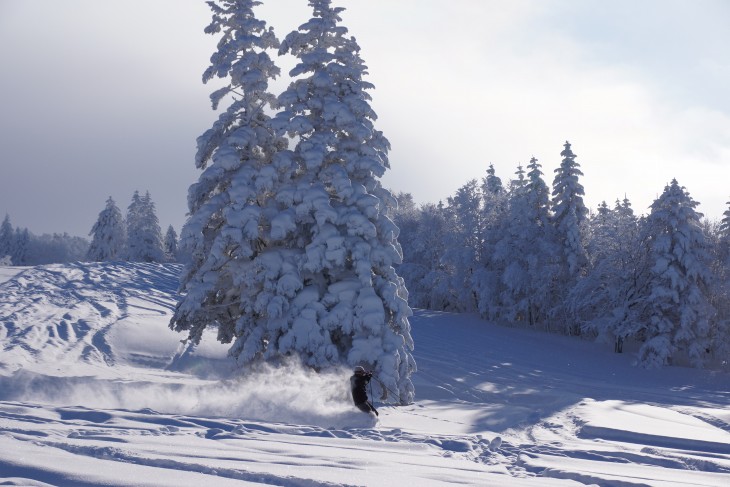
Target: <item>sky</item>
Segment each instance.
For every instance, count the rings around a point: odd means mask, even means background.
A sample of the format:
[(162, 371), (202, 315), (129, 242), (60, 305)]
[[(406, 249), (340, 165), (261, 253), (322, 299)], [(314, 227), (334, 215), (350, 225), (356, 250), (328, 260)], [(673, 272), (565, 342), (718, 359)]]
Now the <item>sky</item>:
[[(418, 204), (443, 201), (471, 179), (484, 177), (490, 162), (505, 183), (534, 156), (542, 163), (546, 182), (551, 185), (564, 142), (569, 139), (584, 174), (585, 202), (590, 207), (628, 197), (636, 212), (643, 215), (673, 177), (687, 189), (707, 218), (720, 219), (730, 198), (730, 56), (730, 2), (720, 0), (500, 0), (335, 0), (332, 4), (346, 8), (342, 21), (359, 43), (374, 86), (372, 105), (379, 117), (376, 126), (391, 141), (390, 168), (381, 182), (395, 192), (410, 192)], [(186, 219), (186, 190), (200, 175), (194, 164), (195, 140), (217, 117), (207, 98), (217, 85), (200, 81), (218, 38), (202, 33), (211, 16), (203, 0), (0, 0), (0, 217), (7, 213), (13, 224), (36, 234), (62, 232), (86, 237), (110, 195), (124, 212), (135, 190), (151, 193), (163, 231), (172, 224), (178, 232)], [(267, 0), (256, 11), (282, 38), (312, 16), (306, 0)], [(276, 58), (285, 74), (293, 64), (289, 57)], [(286, 74), (272, 86), (278, 93), (289, 83)]]

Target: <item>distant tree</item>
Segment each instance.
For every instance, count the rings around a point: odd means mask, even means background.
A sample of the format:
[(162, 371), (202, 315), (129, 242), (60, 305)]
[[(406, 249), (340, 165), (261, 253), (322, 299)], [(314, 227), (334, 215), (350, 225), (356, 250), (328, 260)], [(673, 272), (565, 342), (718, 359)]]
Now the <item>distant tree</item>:
[(481, 190), (476, 179), (472, 179), (457, 190), (456, 194), (448, 198), (446, 210), (449, 240), (444, 250), (443, 263), (447, 267), (450, 278), (450, 292), (451, 296), (449, 308), (457, 311), (470, 312), (476, 311), (478, 306), (478, 294), (475, 290), (476, 286), (487, 287), (487, 281), (486, 270), (482, 270), (485, 227), (485, 215)]
[(727, 359), (730, 355), (730, 243), (730, 236), (725, 229), (721, 230), (722, 222), (703, 220), (703, 230), (707, 238), (711, 256), (710, 263), (711, 281), (708, 291), (708, 296), (712, 307), (716, 310), (715, 319), (711, 321), (711, 329), (710, 334), (711, 340), (710, 351), (711, 358), (715, 360), (714, 367), (719, 365), (727, 369), (730, 368), (730, 363)]
[[(403, 251), (403, 263), (397, 266), (398, 273), (403, 277), (409, 293), (408, 303), (414, 307), (441, 310), (451, 310), (452, 300), (449, 293), (450, 278), (442, 263), (442, 257), (448, 241), (447, 220), (443, 205), (426, 204), (416, 209), (411, 195), (402, 193), (397, 196), (400, 205), (394, 215), (394, 221), (400, 230), (399, 238)], [(406, 203), (401, 205), (401, 200)]]
[(723, 213), (723, 217), (720, 224), (720, 233), (723, 238), (730, 239), (730, 200), (726, 204), (728, 205), (728, 209)]
[(639, 353), (640, 362), (647, 367), (669, 364), (677, 352), (686, 352), (692, 364), (698, 368), (704, 365), (710, 345), (710, 321), (714, 312), (708, 300), (706, 285), (710, 278), (706, 241), (700, 225), (701, 214), (695, 210), (698, 203), (673, 179), (661, 195), (651, 206), (651, 212), (646, 221), (646, 230), (650, 236), (650, 256), (651, 269), (647, 302), (649, 313), (643, 330), (646, 340)]
[(420, 210), (420, 221), (419, 225), (421, 261), (424, 266), (424, 273), (414, 292), (422, 291), (424, 307), (429, 309), (442, 310), (451, 310), (454, 304), (451, 299), (450, 288), (450, 273), (444, 262), (443, 257), (450, 242), (450, 237), (447, 213), (441, 201), (437, 204), (427, 204), (422, 206)]
[(504, 188), (502, 182), (500, 178), (496, 176), (496, 172), (492, 163), (490, 163), (487, 171), (487, 175), (482, 181), (482, 194), (492, 194), (496, 195), (500, 194), (504, 192)]
[(561, 155), (563, 159), (559, 168), (555, 170), (555, 178), (553, 183), (552, 200), (553, 223), (556, 229), (558, 237), (562, 241), (565, 264), (569, 275), (576, 276), (587, 263), (587, 258), (584, 246), (581, 226), (587, 221), (588, 211), (583, 201), (584, 191), (578, 177), (583, 175), (579, 164), (575, 161), (576, 155), (572, 152), (570, 143), (566, 141)]
[(516, 191), (520, 185), (524, 183), (524, 176), (521, 167), (517, 171), (518, 179), (511, 184), (509, 194), (505, 189), (500, 178), (496, 176), (494, 168), (491, 163), (487, 171), (487, 177), (482, 181), (481, 204), (480, 239), (480, 246), (477, 250), (478, 261), (472, 282), (478, 309), (482, 316), (491, 319), (495, 319), (499, 316), (503, 304), (500, 300), (504, 287), (501, 277), (505, 272), (503, 259), (497, 258), (499, 242), (506, 243), (503, 237), (509, 226), (508, 201), (510, 195)]
[(625, 338), (637, 334), (644, 310), (642, 302), (646, 294), (647, 284), (646, 257), (639, 233), (638, 221), (634, 214), (629, 201), (625, 198), (622, 204), (618, 200), (613, 210), (604, 202), (600, 205), (596, 214), (590, 218), (586, 248), (591, 261), (586, 272), (572, 290), (569, 301), (578, 320), (585, 330), (596, 334), (602, 341), (612, 341), (616, 352), (621, 352)]
[(54, 263), (61, 263), (79, 261), (84, 260), (89, 248), (89, 242), (84, 238), (71, 236), (66, 233), (56, 233), (37, 236), (30, 235), (30, 240), (27, 265), (40, 265)]
[(141, 254), (141, 238), (142, 200), (138, 190), (135, 190), (132, 197), (130, 204), (127, 209), (125, 221), (126, 231), (126, 260), (137, 261), (137, 256)]
[(7, 213), (0, 227), (0, 259), (3, 259), (4, 265), (12, 265), (12, 252), (14, 241), (14, 231), (8, 214)]
[(146, 262), (164, 262), (164, 255), (161, 231), (154, 204), (148, 191), (142, 198), (136, 190), (128, 209), (126, 221), (127, 235), (127, 257), (129, 261)]
[(15, 265), (28, 265), (29, 261), (30, 243), (31, 239), (30, 234), (27, 228), (24, 229), (16, 228), (12, 253), (12, 260)]
[(169, 225), (165, 235), (163, 244), (165, 256), (167, 261), (172, 262), (176, 262), (178, 259), (178, 237), (172, 225)]
[(121, 211), (110, 196), (106, 202), (105, 209), (100, 212), (97, 221), (93, 226), (89, 234), (92, 238), (87, 255), (87, 259), (93, 261), (111, 261), (121, 259), (124, 255), (126, 235), (125, 223)]
[(525, 179), (522, 167), (518, 167), (517, 178), (511, 185), (508, 206), (507, 215), (497, 233), (498, 237), (491, 259), (497, 263), (496, 268), (500, 269), (499, 277), (500, 287), (499, 294), (493, 297), (496, 317), (508, 322), (524, 322), (534, 326), (543, 319), (543, 310), (549, 308), (549, 293), (552, 272), (549, 268), (551, 255), (555, 252), (551, 245), (551, 228), (549, 224), (549, 191), (542, 177), (541, 167), (537, 160), (533, 157), (527, 167), (529, 171)]
[[(583, 175), (580, 169), (580, 165), (575, 161), (576, 155), (572, 152), (570, 143), (566, 141), (561, 155), (563, 159), (559, 168), (555, 170), (552, 195), (552, 221), (557, 241), (563, 250), (556, 288), (567, 293), (575, 285), (579, 277), (586, 267), (588, 260), (584, 245), (584, 225), (587, 219), (588, 211), (583, 201), (584, 190), (579, 181), (579, 176)], [(580, 327), (567, 312), (566, 299), (562, 297), (557, 299), (552, 314), (555, 320), (565, 324), (565, 331), (572, 334), (580, 334)]]

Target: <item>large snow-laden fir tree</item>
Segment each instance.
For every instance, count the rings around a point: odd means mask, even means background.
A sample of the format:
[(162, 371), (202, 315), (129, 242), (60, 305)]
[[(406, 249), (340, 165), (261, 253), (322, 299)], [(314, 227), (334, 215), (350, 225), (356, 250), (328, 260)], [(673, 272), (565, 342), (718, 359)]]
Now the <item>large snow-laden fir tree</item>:
[(706, 297), (706, 286), (710, 276), (708, 266), (707, 244), (700, 223), (701, 214), (695, 210), (698, 203), (694, 201), (684, 187), (680, 187), (676, 180), (672, 180), (661, 195), (651, 206), (651, 212), (646, 221), (646, 230), (651, 239), (650, 250), (650, 270), (648, 304), (648, 321), (645, 325), (644, 330), (646, 340), (639, 353), (640, 362), (647, 367), (661, 366), (669, 363), (677, 352), (687, 353), (693, 366), (701, 367), (705, 363), (710, 343), (710, 321), (714, 311)]
[(230, 1), (213, 4), (214, 18), (208, 32), (225, 34), (208, 72), (231, 79), (229, 90), (239, 97), (211, 130), (199, 139), (198, 166), (206, 170), (189, 192), (190, 217), (182, 233), (183, 246), (191, 250), (194, 258), (183, 279), (184, 294), (171, 324), (177, 330), (188, 330), (190, 339), (197, 342), (206, 326), (217, 326), (219, 341), (233, 343), (229, 352), (243, 364), (292, 356), (317, 369), (343, 364), (372, 366), (385, 387), (398, 393), (391, 400), (407, 403), (414, 399), (410, 376), (414, 369), (405, 287), (392, 267), (402, 259), (396, 239), (398, 230), (385, 213), (395, 200), (377, 181), (387, 167), (387, 140), (373, 128), (374, 117), (366, 90), (372, 86), (362, 80), (364, 69), (357, 44), (338, 23), (340, 9), (331, 8), (328, 1), (310, 2), (315, 16), (285, 39), (280, 52), (294, 54), (300, 61), (291, 74), (296, 79), (279, 98), (281, 109), (275, 124), (279, 134), (289, 136), (293, 148), (285, 150), (263, 108), (272, 102), (266, 83), (279, 72), (264, 51), (277, 45), (276, 39), (253, 14), (254, 1)]
[(97, 220), (93, 226), (89, 234), (92, 238), (87, 255), (87, 259), (93, 261), (112, 261), (122, 258), (124, 253), (126, 234), (125, 223), (121, 212), (110, 195), (106, 203), (105, 209), (100, 212)]
[[(265, 310), (257, 309), (257, 295), (262, 292), (260, 268), (269, 260), (269, 249), (280, 246), (271, 240), (272, 220), (279, 214), (279, 205), (275, 198), (281, 174), (272, 163), (272, 155), (287, 143), (275, 135), (270, 123), (270, 110), (275, 98), (267, 86), (280, 72), (266, 51), (279, 48), (279, 41), (265, 22), (256, 18), (253, 7), (261, 3), (253, 0), (221, 0), (208, 3), (213, 13), (211, 22), (205, 29), (205, 33), (222, 36), (203, 76), (204, 84), (215, 78), (225, 79), (227, 84), (210, 95), (214, 110), (224, 98), (233, 100), (211, 128), (197, 139), (196, 168), (203, 170), (198, 181), (190, 186), (188, 193), (189, 217), (181, 231), (180, 248), (190, 257), (181, 279), (182, 296), (170, 324), (176, 331), (186, 331), (193, 344), (199, 342), (206, 327), (218, 326), (218, 340), (226, 344), (238, 337), (258, 332), (262, 341), (267, 340)], [(249, 361), (258, 356), (261, 348), (242, 350), (238, 341), (232, 355), (244, 353), (243, 360)], [(254, 332), (252, 322), (263, 326)]]
[[(389, 141), (373, 127), (376, 116), (369, 103), (371, 84), (363, 80), (366, 68), (359, 54), (360, 48), (344, 26), (340, 25), (342, 8), (333, 8), (329, 0), (310, 0), (314, 16), (284, 39), (280, 53), (292, 53), (299, 62), (290, 73), (294, 80), (279, 98), (282, 110), (276, 117), (276, 127), (294, 140), (294, 149), (277, 153), (275, 165), (286, 177), (276, 196), (281, 208), (272, 225), (271, 238), (279, 242), (282, 248), (269, 254), (270, 262), (263, 264), (264, 288), (277, 286), (258, 296), (267, 315), (264, 321), (277, 337), (276, 345), (280, 354), (295, 353), (315, 368), (342, 362), (371, 366), (386, 389), (398, 394), (389, 400), (410, 404), (415, 394), (410, 378), (416, 367), (411, 353), (413, 346), (408, 318), (411, 314), (403, 281), (392, 267), (401, 262), (402, 257), (397, 238), (399, 230), (386, 214), (396, 201), (378, 180), (388, 167)], [(244, 350), (252, 339), (243, 334), (238, 340)], [(271, 330), (268, 343), (253, 335), (261, 347), (271, 347)]]

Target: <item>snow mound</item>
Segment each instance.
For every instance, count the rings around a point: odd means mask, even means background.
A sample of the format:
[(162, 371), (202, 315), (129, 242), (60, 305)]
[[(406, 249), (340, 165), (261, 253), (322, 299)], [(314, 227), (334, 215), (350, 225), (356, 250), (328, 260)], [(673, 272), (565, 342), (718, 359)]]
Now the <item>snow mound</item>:
[[(139, 366), (164, 367), (179, 346), (180, 337), (166, 327), (166, 319), (174, 306), (180, 266), (142, 263), (76, 263), (61, 265), (48, 265), (31, 268), (13, 277), (1, 285), (3, 298), (0, 302), (0, 339), (5, 344), (0, 374), (6, 374), (22, 368), (34, 369), (41, 364), (78, 363), (99, 367), (129, 364)], [(59, 367), (59, 375), (65, 374)]]

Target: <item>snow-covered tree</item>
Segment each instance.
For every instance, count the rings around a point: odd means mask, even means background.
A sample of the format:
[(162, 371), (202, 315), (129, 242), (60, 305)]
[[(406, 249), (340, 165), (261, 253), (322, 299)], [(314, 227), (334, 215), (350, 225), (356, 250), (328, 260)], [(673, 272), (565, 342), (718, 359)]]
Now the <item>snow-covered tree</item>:
[(730, 239), (730, 200), (726, 204), (728, 205), (728, 209), (723, 213), (723, 217), (721, 221), (720, 228), (720, 233), (722, 237)]
[(403, 263), (397, 267), (397, 271), (403, 278), (409, 292), (409, 304), (414, 307), (441, 310), (450, 310), (454, 300), (450, 293), (450, 277), (442, 261), (449, 234), (446, 214), (443, 205), (426, 204), (418, 208), (401, 208), (402, 195), (398, 195), (399, 207), (394, 216), (394, 221), (400, 230), (399, 241), (403, 249)]
[(704, 365), (710, 345), (710, 321), (714, 312), (707, 298), (706, 284), (710, 277), (708, 267), (707, 244), (700, 225), (701, 214), (695, 210), (698, 203), (673, 179), (661, 195), (651, 206), (651, 212), (646, 221), (646, 229), (651, 238), (650, 251), (651, 272), (647, 300), (649, 313), (643, 330), (646, 340), (639, 353), (640, 362), (647, 367), (666, 365), (679, 352), (687, 353), (692, 364), (700, 368)]
[(172, 262), (176, 262), (178, 259), (178, 237), (172, 225), (169, 225), (164, 237), (163, 246), (164, 251), (165, 255), (167, 261)]
[(615, 352), (622, 352), (624, 338), (637, 334), (644, 310), (642, 302), (646, 294), (647, 278), (646, 253), (640, 239), (638, 221), (634, 214), (628, 199), (624, 198), (623, 204), (617, 200), (612, 210), (604, 201), (590, 220), (586, 247), (590, 258), (590, 264), (586, 272), (571, 291), (570, 302), (576, 317), (585, 330), (595, 333), (603, 341), (614, 342)]
[(581, 226), (587, 221), (588, 210), (583, 202), (584, 188), (579, 182), (579, 176), (583, 175), (579, 164), (575, 161), (576, 155), (572, 152), (570, 143), (566, 141), (561, 155), (563, 159), (559, 168), (555, 170), (552, 195), (552, 219), (559, 239), (562, 243), (565, 263), (568, 273), (572, 276), (576, 276), (587, 263), (587, 258), (584, 246)]
[(541, 166), (534, 156), (527, 167), (529, 171), (525, 179), (521, 166), (517, 172), (517, 178), (511, 185), (507, 215), (497, 233), (498, 237), (492, 258), (499, 270), (500, 292), (494, 298), (496, 302), (495, 308), (500, 319), (510, 322), (523, 322), (534, 325), (542, 321), (546, 309), (550, 308), (550, 291), (554, 272), (551, 257), (555, 252), (549, 222), (549, 190), (542, 177)]
[[(496, 176), (494, 166), (490, 163), (487, 173), (481, 184), (479, 215), (476, 221), (477, 225), (474, 229), (478, 236), (477, 246), (474, 250), (476, 261), (473, 265), (473, 277), (469, 280), (472, 290), (470, 294), (461, 293), (462, 302), (465, 299), (475, 299), (477, 308), (482, 315), (488, 318), (493, 318), (497, 316), (500, 305), (499, 298), (502, 286), (500, 282), (500, 277), (504, 270), (499, 259), (493, 259), (496, 245), (500, 238), (501, 227), (507, 224), (504, 220), (507, 210), (507, 194), (500, 178)], [(459, 278), (454, 276), (458, 283)]]
[(504, 188), (502, 182), (500, 178), (496, 176), (496, 172), (492, 163), (491, 162), (487, 170), (487, 175), (482, 181), (482, 194), (492, 194), (496, 195), (500, 194), (504, 192)]
[[(378, 180), (387, 167), (388, 141), (372, 126), (375, 115), (368, 102), (370, 84), (363, 81), (364, 66), (358, 54), (359, 47), (340, 24), (339, 9), (330, 7), (329, 1), (311, 1), (315, 16), (286, 38), (279, 52), (292, 54), (300, 61), (290, 74), (296, 78), (278, 100), (281, 107), (275, 128), (263, 109), (274, 101), (267, 91), (268, 81), (279, 72), (265, 51), (278, 45), (274, 36), (253, 14), (254, 1), (213, 2), (213, 21), (207, 32), (224, 34), (208, 72), (228, 78), (238, 97), (218, 123), (199, 140), (198, 166), (205, 171), (189, 192), (190, 217), (182, 232), (183, 246), (191, 249), (193, 259), (183, 278), (183, 296), (171, 324), (176, 330), (188, 330), (190, 339), (197, 342), (206, 326), (217, 326), (219, 341), (234, 342), (229, 352), (243, 363), (294, 356), (317, 369), (344, 363), (373, 367), (387, 388), (399, 392), (396, 400), (406, 404), (414, 399), (410, 375), (415, 370), (408, 319), (407, 291), (392, 266), (402, 261), (397, 239), (398, 230), (386, 214), (395, 201)], [(289, 136), (293, 148), (286, 150), (272, 129)]]
[(12, 262), (16, 265), (29, 265), (29, 257), (31, 241), (30, 234), (27, 228), (24, 229), (16, 228), (13, 247), (11, 257), (12, 255)]
[(123, 257), (126, 241), (126, 232), (125, 223), (121, 212), (111, 196), (106, 201), (105, 209), (100, 212), (97, 221), (93, 226), (89, 234), (92, 238), (87, 255), (87, 259), (93, 261), (110, 261), (117, 260)]
[(142, 218), (142, 200), (138, 190), (135, 190), (132, 197), (130, 204), (127, 208), (125, 220), (125, 235), (126, 239), (125, 250), (125, 259), (135, 261), (136, 259), (132, 257), (138, 255), (140, 245), (140, 237), (139, 233), (141, 228), (140, 222)]
[(710, 352), (712, 362), (708, 362), (708, 366), (721, 366), (726, 369), (730, 368), (730, 329), (730, 260), (729, 256), (730, 250), (730, 241), (726, 232), (721, 229), (722, 221), (703, 220), (703, 230), (707, 239), (709, 248), (711, 280), (708, 286), (708, 297), (712, 306), (716, 312), (715, 316), (711, 323), (710, 335), (711, 339)]
[(142, 198), (136, 190), (128, 209), (126, 220), (127, 242), (126, 250), (128, 260), (142, 262), (164, 262), (164, 255), (161, 231), (154, 204), (148, 191)]
[(39, 265), (53, 263), (62, 263), (67, 262), (80, 261), (84, 259), (88, 251), (89, 244), (87, 240), (80, 237), (73, 237), (64, 232), (63, 234), (56, 233), (52, 234), (44, 234), (40, 236), (31, 236), (30, 240), (28, 260), (28, 265)]
[[(566, 141), (561, 155), (563, 159), (559, 168), (555, 170), (552, 195), (552, 221), (555, 232), (556, 240), (562, 249), (562, 254), (556, 289), (567, 292), (573, 287), (586, 267), (588, 260), (584, 245), (584, 225), (587, 219), (588, 211), (583, 201), (584, 190), (579, 181), (579, 176), (583, 175), (580, 169), (580, 165), (575, 161), (576, 155), (572, 152), (570, 143)], [(564, 323), (565, 331), (569, 333), (580, 334), (580, 328), (568, 314), (565, 299), (558, 297), (552, 312), (555, 320)]]
[(448, 198), (448, 204), (445, 211), (447, 216), (449, 241), (444, 251), (443, 262), (446, 266), (450, 275), (450, 292), (452, 296), (450, 309), (467, 312), (473, 312), (477, 310), (478, 304), (478, 294), (475, 290), (475, 286), (481, 285), (484, 289), (487, 285), (486, 271), (482, 269), (483, 264), (484, 224), (485, 217), (482, 194), (476, 179), (472, 179), (458, 189), (455, 195)]
[(359, 54), (360, 48), (341, 23), (340, 13), (345, 9), (332, 7), (330, 0), (310, 0), (314, 17), (284, 39), (280, 52), (293, 54), (299, 62), (289, 74), (295, 79), (279, 98), (282, 110), (277, 116), (276, 127), (293, 139), (294, 149), (277, 153), (276, 163), (289, 178), (278, 192), (281, 208), (272, 235), (288, 250), (278, 253), (285, 266), (293, 264), (297, 272), (291, 274), (293, 287), (281, 304), (276, 293), (271, 299), (272, 309), (282, 314), (287, 324), (278, 342), (279, 353), (296, 353), (316, 367), (342, 361), (372, 367), (387, 389), (397, 392), (399, 397), (390, 399), (403, 403), (412, 402), (414, 392), (410, 377), (416, 368), (411, 352), (413, 345), (408, 318), (411, 314), (403, 281), (393, 268), (403, 258), (397, 241), (398, 229), (387, 215), (395, 200), (378, 180), (389, 167), (387, 138), (373, 127), (376, 116), (369, 103), (371, 84), (363, 80), (366, 68)]
[[(269, 337), (266, 308), (257, 304), (258, 294), (264, 292), (260, 284), (263, 273), (252, 279), (277, 243), (270, 240), (272, 220), (280, 213), (275, 191), (283, 174), (272, 162), (273, 154), (286, 144), (271, 128), (269, 111), (276, 99), (267, 86), (280, 72), (266, 51), (279, 48), (279, 41), (265, 22), (256, 18), (252, 8), (260, 3), (252, 0), (222, 0), (208, 3), (213, 13), (211, 22), (205, 29), (205, 33), (222, 35), (210, 63), (203, 75), (204, 84), (215, 78), (225, 79), (227, 84), (210, 95), (214, 110), (224, 98), (231, 98), (230, 104), (213, 126), (197, 139), (196, 168), (203, 170), (198, 181), (189, 188), (188, 203), (190, 215), (181, 232), (180, 249), (190, 256), (181, 279), (182, 296), (170, 324), (176, 331), (186, 331), (193, 343), (199, 342), (206, 327), (218, 325), (218, 339), (225, 344), (242, 336), (258, 335), (261, 341), (243, 348), (238, 340), (231, 354), (249, 362), (262, 355), (260, 345), (271, 344), (271, 352), (275, 350), (276, 327), (280, 325), (272, 319), (270, 325), (274, 333)], [(268, 276), (269, 291), (277, 286), (273, 276)], [(255, 331), (251, 323), (260, 325)], [(263, 358), (274, 357), (274, 352)]]
[(0, 227), (0, 257), (6, 265), (12, 265), (12, 251), (14, 240), (14, 231), (8, 214), (7, 213)]

